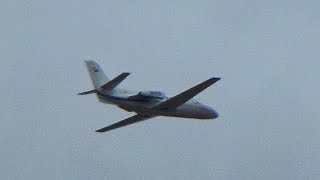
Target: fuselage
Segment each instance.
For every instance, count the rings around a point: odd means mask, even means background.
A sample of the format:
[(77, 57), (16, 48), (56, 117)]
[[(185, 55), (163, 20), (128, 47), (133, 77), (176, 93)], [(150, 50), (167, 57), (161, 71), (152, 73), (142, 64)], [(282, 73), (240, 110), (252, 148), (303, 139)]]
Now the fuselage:
[(139, 114), (154, 116), (166, 116), (186, 118), (201, 119), (214, 119), (218, 117), (217, 112), (212, 108), (192, 99), (188, 101), (182, 105), (176, 108), (172, 109), (151, 109), (151, 108), (168, 99), (168, 97), (163, 96), (145, 97), (141, 98), (137, 97), (136, 93), (131, 92), (125, 90), (121, 90), (117, 89), (118, 90), (112, 92), (108, 91), (109, 92), (98, 91), (97, 96), (100, 102), (115, 105), (127, 111), (133, 111)]

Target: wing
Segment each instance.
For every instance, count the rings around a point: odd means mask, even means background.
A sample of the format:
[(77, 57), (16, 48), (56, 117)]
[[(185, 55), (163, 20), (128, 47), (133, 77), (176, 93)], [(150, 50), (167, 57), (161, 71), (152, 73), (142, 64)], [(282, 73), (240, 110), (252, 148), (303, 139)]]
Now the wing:
[(155, 109), (166, 109), (175, 108), (180, 106), (195, 96), (199, 93), (221, 79), (222, 78), (211, 78), (207, 80), (185, 91), (157, 105), (152, 108)]
[(142, 121), (155, 117), (156, 116), (149, 116), (138, 114), (136, 115), (135, 115), (124, 120), (118, 122), (106, 127), (102, 128), (98, 130), (95, 131), (98, 132), (102, 132), (100, 133), (104, 132), (119, 128), (125, 126)]

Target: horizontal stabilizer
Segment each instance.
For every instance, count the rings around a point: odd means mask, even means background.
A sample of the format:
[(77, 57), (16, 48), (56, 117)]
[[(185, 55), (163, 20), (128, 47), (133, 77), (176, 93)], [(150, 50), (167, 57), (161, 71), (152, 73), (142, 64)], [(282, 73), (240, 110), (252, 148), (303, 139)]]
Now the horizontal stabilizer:
[(78, 95), (84, 95), (96, 93), (96, 90), (91, 90), (89, 91), (78, 93)]
[(121, 74), (107, 83), (102, 86), (101, 85), (101, 89), (107, 90), (111, 90), (113, 89), (121, 83), (126, 77), (130, 75), (130, 73), (123, 73)]

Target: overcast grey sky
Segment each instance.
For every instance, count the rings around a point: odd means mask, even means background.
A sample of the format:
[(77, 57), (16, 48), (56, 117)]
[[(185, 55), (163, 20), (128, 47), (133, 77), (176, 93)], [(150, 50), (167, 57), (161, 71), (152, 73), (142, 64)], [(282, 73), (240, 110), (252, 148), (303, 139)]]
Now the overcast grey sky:
[[(233, 1), (218, 0), (208, 1), (74, 1), (54, 1), (26, 0), (7, 1), (0, 1), (0, 52), (1, 66), (0, 77), (2, 84), (0, 99), (1, 108), (0, 145), (0, 179), (193, 179), (320, 179), (320, 131), (319, 82), (320, 2), (316, 0), (259, 1), (255, 0)], [(76, 93), (93, 88), (83, 64), (84, 59), (93, 59), (99, 62), (111, 78), (122, 72), (132, 72), (132, 75), (120, 86), (135, 90), (160, 90), (173, 95), (213, 76), (221, 76), (222, 80), (197, 96), (198, 100), (215, 108), (221, 114), (218, 119), (211, 121), (198, 121), (160, 117), (103, 134), (96, 134), (94, 130), (133, 115), (114, 107), (98, 103), (93, 95), (78, 97)]]

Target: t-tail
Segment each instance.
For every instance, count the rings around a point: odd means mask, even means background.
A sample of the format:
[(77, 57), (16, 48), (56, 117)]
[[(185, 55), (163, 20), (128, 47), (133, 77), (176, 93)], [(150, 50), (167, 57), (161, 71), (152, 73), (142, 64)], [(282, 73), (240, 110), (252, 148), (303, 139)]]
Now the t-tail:
[(123, 73), (118, 76), (110, 81), (103, 71), (99, 65), (99, 64), (92, 60), (86, 60), (85, 63), (91, 79), (93, 85), (95, 89), (93, 90), (88, 91), (80, 93), (79, 94), (79, 95), (83, 95), (95, 93), (98, 91), (102, 91), (111, 92), (131, 73)]

